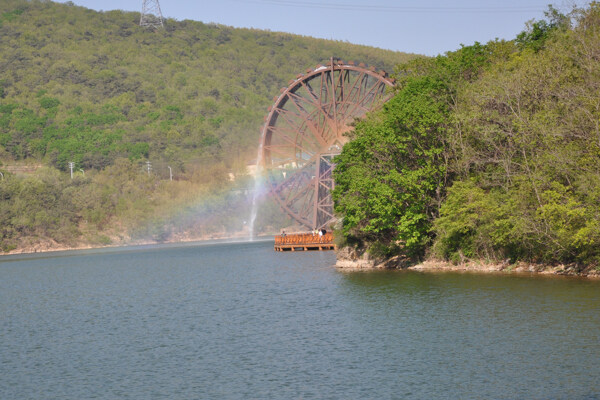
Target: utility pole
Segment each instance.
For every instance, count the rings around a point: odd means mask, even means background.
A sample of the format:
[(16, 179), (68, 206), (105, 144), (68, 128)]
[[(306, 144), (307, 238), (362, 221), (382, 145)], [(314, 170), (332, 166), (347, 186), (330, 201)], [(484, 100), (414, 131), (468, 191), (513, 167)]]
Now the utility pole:
[(141, 16), (140, 21), (140, 26), (155, 29), (164, 28), (163, 19), (161, 9), (158, 0), (143, 0)]
[(147, 170), (148, 175), (150, 175), (150, 172), (152, 168), (151, 163), (149, 160), (147, 162), (146, 160)]
[(168, 166), (170, 173), (170, 181), (172, 181), (172, 170), (170, 166)]
[(72, 180), (73, 178), (73, 174), (74, 162), (69, 162), (68, 164), (70, 169), (70, 174)]

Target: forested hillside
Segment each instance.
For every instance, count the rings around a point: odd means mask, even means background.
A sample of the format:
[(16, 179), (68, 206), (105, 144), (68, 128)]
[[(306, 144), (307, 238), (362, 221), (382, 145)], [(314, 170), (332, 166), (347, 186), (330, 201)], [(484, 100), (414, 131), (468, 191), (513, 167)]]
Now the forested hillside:
[(167, 20), (165, 29), (156, 32), (138, 27), (139, 14), (114, 11), (99, 13), (85, 8), (49, 2), (4, 0), (0, 6), (1, 20), (0, 67), (2, 71), (2, 134), (0, 143), (15, 160), (30, 157), (42, 159), (60, 169), (66, 170), (66, 162), (74, 161), (83, 168), (104, 168), (120, 156), (162, 159), (175, 164), (205, 158), (225, 161), (229, 165), (253, 157), (261, 121), (272, 99), (288, 81), (307, 68), (326, 61), (332, 56), (359, 60), (391, 71), (396, 63), (407, 59), (406, 55), (370, 48), (285, 34), (204, 24), (200, 22)]
[[(0, 239), (4, 250), (46, 239), (66, 244), (96, 242), (107, 243), (139, 231), (156, 238), (169, 238), (190, 228), (199, 206), (204, 211), (195, 226), (195, 234), (243, 230), (244, 197), (230, 198), (249, 184), (241, 178), (228, 184), (229, 173), (244, 175), (246, 164), (255, 158), (260, 126), (274, 95), (300, 72), (334, 57), (363, 62), (388, 70), (414, 56), (384, 50), (287, 34), (206, 24), (200, 22), (167, 20), (164, 30), (153, 31), (138, 27), (139, 13), (116, 11), (98, 12), (68, 4), (45, 1), (3, 0), (0, 4), (0, 171), (5, 177), (0, 182)], [(11, 175), (21, 165), (42, 165), (33, 175)], [(68, 162), (74, 162), (75, 178), (70, 179)], [(172, 210), (187, 210), (186, 218)], [(169, 166), (176, 180), (169, 183)], [(265, 229), (270, 217), (265, 216), (261, 227)], [(212, 198), (199, 205), (198, 198)], [(153, 170), (148, 174), (146, 160)]]
[(427, 257), (461, 262), (477, 260), (506, 263), (524, 262), (549, 264), (569, 263), (581, 269), (600, 265), (600, 3), (592, 2), (589, 8), (563, 15), (550, 7), (546, 20), (534, 22), (513, 41), (496, 40), (483, 45), (477, 43), (432, 59), (420, 59), (398, 66), (399, 81), (395, 96), (382, 110), (359, 123), (350, 142), (337, 159), (335, 199), (337, 213), (343, 217), (341, 232), (346, 244), (385, 258), (397, 256), (415, 260)]

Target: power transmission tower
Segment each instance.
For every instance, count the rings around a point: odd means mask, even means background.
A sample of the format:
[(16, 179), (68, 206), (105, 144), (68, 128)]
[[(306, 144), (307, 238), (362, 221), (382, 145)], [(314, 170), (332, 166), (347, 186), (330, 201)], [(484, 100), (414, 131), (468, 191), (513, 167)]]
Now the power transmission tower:
[(72, 180), (73, 178), (73, 174), (74, 162), (68, 162), (68, 163), (70, 170), (70, 174)]
[(142, 10), (141, 15), (140, 22), (140, 26), (147, 27), (155, 29), (164, 28), (163, 19), (161, 9), (158, 0), (143, 0)]
[(147, 168), (147, 172), (149, 176), (152, 169), (151, 163), (150, 161), (146, 161)]

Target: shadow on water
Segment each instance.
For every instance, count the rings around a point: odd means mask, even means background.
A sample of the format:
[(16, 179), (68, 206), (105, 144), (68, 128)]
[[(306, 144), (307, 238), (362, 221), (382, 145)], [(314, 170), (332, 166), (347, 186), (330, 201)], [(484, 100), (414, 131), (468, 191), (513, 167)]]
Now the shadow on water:
[(557, 307), (572, 308), (572, 310), (579, 310), (586, 305), (597, 310), (600, 305), (600, 281), (574, 277), (537, 275), (500, 274), (447, 272), (385, 271), (369, 271), (371, 272), (341, 273), (343, 293), (357, 299), (383, 296), (399, 300), (416, 296), (420, 298), (443, 298), (445, 304), (453, 301), (462, 302), (467, 300), (478, 301), (488, 300), (494, 304), (523, 309), (529, 307), (542, 306), (551, 303)]

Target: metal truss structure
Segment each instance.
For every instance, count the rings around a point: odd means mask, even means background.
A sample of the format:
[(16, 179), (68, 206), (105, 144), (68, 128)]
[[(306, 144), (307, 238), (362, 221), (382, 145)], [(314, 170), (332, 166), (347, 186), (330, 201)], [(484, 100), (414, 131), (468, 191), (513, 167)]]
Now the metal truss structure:
[(141, 16), (140, 21), (140, 26), (156, 29), (164, 27), (162, 14), (159, 2), (158, 0), (143, 0)]
[(392, 96), (387, 88), (393, 86), (393, 82), (386, 73), (360, 63), (346, 62), (332, 58), (326, 65), (319, 65), (289, 82), (289, 86), (281, 89), (281, 94), (274, 98), (274, 103), (265, 119), (261, 139), (261, 163), (266, 175), (270, 192), (284, 211), (300, 224), (311, 229), (327, 227), (334, 220), (333, 205), (331, 193), (335, 186), (332, 173), (334, 168), (334, 157), (340, 153), (348, 138), (345, 134), (351, 130), (353, 122), (378, 107)]

